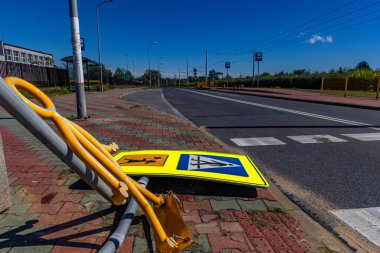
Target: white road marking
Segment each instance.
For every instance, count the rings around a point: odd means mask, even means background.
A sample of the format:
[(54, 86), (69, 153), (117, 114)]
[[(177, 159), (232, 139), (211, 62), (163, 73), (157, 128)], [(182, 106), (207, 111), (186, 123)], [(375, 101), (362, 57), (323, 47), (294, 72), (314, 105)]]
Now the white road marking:
[(337, 118), (327, 116), (299, 111), (285, 108), (256, 103), (242, 100), (224, 97), (210, 94), (196, 91), (181, 89), (182, 91), (191, 92), (193, 93), (211, 97), (220, 99), (249, 105), (264, 108), (280, 111), (306, 116), (316, 118), (337, 122), (350, 125), (361, 126), (376, 130), (380, 130), (380, 128), (377, 128), (370, 124), (359, 122), (353, 121)]
[(380, 247), (380, 207), (375, 207), (371, 208), (351, 209), (337, 210), (329, 211), (341, 220), (356, 230), (377, 246)]
[(286, 136), (289, 138), (300, 143), (305, 144), (317, 143), (336, 142), (347, 142), (346, 140), (342, 139), (329, 135), (301, 135), (299, 136)]
[(251, 146), (259, 146), (278, 145), (283, 145), (287, 144), (273, 137), (259, 137), (257, 138), (233, 138), (230, 140), (236, 144), (236, 145), (244, 147)]
[(356, 139), (362, 141), (379, 141), (380, 139), (380, 133), (359, 133), (357, 134), (343, 134), (341, 135)]

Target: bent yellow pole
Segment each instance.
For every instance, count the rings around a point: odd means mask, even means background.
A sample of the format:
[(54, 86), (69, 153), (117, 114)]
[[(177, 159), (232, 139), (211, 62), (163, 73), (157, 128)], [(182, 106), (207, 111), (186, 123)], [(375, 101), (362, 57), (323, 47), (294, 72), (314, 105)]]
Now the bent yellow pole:
[[(118, 148), (116, 144), (111, 143), (108, 147), (100, 143), (84, 129), (63, 117), (57, 112), (53, 103), (43, 92), (33, 85), (28, 82), (16, 77), (6, 77), (5, 81), (22, 100), (38, 114), (41, 118), (50, 120), (54, 123), (60, 134), (69, 147), (71, 151), (81, 159), (100, 178), (111, 188), (113, 194), (112, 199), (115, 205), (120, 205), (128, 198), (129, 194), (134, 198), (145, 214), (155, 233), (155, 237), (157, 249), (161, 252), (178, 252), (191, 244), (191, 237), (184, 223), (177, 204), (171, 194), (157, 196), (149, 191), (125, 174), (110, 153)], [(38, 106), (24, 96), (18, 89), (18, 88), (32, 95), (43, 107)], [(148, 202), (154, 203), (154, 210), (152, 207)]]

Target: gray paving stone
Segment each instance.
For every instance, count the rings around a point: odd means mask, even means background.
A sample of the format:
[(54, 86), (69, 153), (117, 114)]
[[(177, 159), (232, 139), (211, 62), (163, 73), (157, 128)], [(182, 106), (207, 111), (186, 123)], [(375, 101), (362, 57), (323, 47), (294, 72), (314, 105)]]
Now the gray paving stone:
[(269, 201), (264, 199), (263, 201), (269, 211), (270, 210), (274, 211), (277, 210), (282, 210), (283, 208), (283, 207), (280, 202), (276, 201)]
[(267, 211), (267, 207), (266, 206), (262, 200), (246, 201), (241, 200), (237, 200), (242, 210), (247, 211), (251, 210), (258, 211)]
[(242, 210), (241, 209), (237, 201), (235, 200), (223, 200), (219, 201), (215, 200), (210, 200), (211, 205), (214, 211), (219, 211), (222, 209), (240, 210)]
[(197, 235), (193, 237), (193, 242), (186, 250), (186, 251), (191, 252), (211, 252), (211, 249), (206, 235), (204, 234), (200, 234), (202, 235)]
[(37, 244), (29, 243), (20, 242), (16, 243), (9, 252), (10, 253), (42, 253), (46, 252), (46, 253), (50, 252), (53, 247), (52, 243), (48, 244), (48, 243), (43, 244), (35, 243)]

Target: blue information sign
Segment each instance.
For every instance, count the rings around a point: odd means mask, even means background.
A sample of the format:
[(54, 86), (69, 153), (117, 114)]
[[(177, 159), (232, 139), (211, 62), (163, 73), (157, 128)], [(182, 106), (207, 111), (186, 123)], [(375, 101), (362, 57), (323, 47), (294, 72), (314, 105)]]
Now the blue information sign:
[(84, 38), (80, 38), (81, 50), (81, 51), (85, 51), (85, 42)]
[(255, 55), (255, 61), (262, 61), (263, 57), (263, 56), (262, 52), (256, 52)]

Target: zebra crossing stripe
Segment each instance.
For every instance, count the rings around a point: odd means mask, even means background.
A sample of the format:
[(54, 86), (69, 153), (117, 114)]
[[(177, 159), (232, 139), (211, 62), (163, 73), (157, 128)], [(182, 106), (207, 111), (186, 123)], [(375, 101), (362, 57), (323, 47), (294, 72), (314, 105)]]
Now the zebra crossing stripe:
[(289, 138), (300, 143), (305, 144), (319, 143), (338, 142), (347, 142), (346, 140), (342, 139), (329, 135), (302, 135), (300, 136), (286, 136)]
[(258, 137), (256, 138), (233, 138), (230, 140), (236, 144), (236, 145), (244, 147), (251, 146), (260, 146), (279, 145), (283, 145), (287, 144), (273, 137)]
[(341, 220), (350, 226), (364, 236), (370, 241), (379, 247), (380, 247), (380, 207), (370, 207), (372, 208), (349, 209), (335, 210), (329, 211)]
[(379, 141), (380, 139), (380, 133), (360, 133), (356, 134), (341, 134), (344, 136), (348, 137), (362, 141)]

